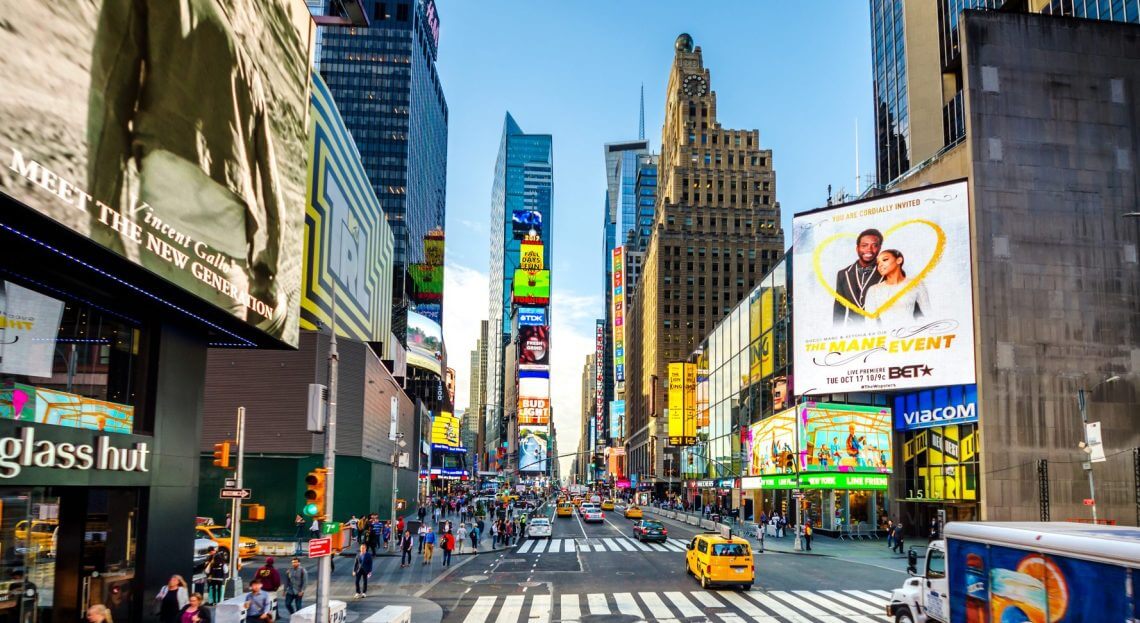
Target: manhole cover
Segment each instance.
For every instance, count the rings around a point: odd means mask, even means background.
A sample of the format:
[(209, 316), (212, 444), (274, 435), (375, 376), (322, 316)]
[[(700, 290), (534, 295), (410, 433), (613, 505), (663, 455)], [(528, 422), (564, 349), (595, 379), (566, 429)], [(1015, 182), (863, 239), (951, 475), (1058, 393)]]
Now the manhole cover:
[(518, 584), (520, 585), (519, 586), (527, 588), (531, 588), (541, 586), (542, 584), (538, 582), (522, 582)]
[(472, 575), (470, 576), (466, 576), (462, 578), (461, 577), (462, 581), (475, 583), (476, 582), (480, 582), (489, 579), (489, 576), (483, 575)]

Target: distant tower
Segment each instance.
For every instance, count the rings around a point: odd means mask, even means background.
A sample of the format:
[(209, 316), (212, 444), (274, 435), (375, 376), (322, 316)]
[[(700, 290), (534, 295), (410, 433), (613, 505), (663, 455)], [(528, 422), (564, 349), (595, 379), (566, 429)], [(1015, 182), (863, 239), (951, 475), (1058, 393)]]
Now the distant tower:
[(640, 103), (639, 126), (639, 133), (638, 137), (640, 141), (645, 139), (645, 115), (644, 92), (644, 85), (642, 82), (640, 92)]

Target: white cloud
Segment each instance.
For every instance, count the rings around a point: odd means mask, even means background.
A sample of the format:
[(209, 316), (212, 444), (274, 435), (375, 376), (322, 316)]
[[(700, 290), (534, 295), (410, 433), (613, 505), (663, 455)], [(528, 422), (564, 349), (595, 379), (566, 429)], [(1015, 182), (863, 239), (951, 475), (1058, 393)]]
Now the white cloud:
[(474, 350), (480, 335), (480, 322), (487, 318), (489, 282), (485, 273), (454, 263), (448, 263), (445, 270), (444, 307), (444, 337), (448, 352), (448, 366), (456, 370), (456, 386), (455, 407), (457, 412), (468, 406), (470, 386), (470, 351)]

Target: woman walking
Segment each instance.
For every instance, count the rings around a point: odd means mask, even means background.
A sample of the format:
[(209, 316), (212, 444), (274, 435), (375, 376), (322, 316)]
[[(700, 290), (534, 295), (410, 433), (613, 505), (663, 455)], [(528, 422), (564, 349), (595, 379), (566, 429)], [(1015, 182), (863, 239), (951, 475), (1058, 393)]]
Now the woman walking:
[(176, 574), (171, 577), (166, 585), (160, 590), (155, 599), (157, 612), (161, 623), (180, 623), (180, 617), (182, 610), (189, 602), (189, 594), (186, 583), (182, 576)]
[(210, 623), (211, 619), (209, 610), (203, 607), (203, 596), (199, 593), (190, 594), (187, 605), (182, 608), (180, 615), (180, 623)]

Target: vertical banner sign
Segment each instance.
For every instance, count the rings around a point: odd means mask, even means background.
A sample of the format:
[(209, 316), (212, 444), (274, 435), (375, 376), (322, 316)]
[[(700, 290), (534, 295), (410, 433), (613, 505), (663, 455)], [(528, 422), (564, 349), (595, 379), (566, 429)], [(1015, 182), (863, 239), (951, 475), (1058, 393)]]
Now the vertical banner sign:
[(604, 356), (604, 341), (605, 321), (599, 318), (596, 322), (595, 365), (595, 400), (596, 404), (595, 425), (595, 440), (601, 440), (604, 434), (605, 401), (603, 376)]
[(610, 409), (609, 418), (610, 416), (610, 437), (613, 441), (625, 437), (624, 428), (625, 406), (625, 400), (616, 400), (609, 403)]
[(399, 402), (397, 396), (392, 396), (390, 399), (390, 429), (388, 438), (393, 441), (397, 439), (398, 431), (398, 410)]
[(668, 397), (667, 401), (668, 417), (667, 435), (671, 445), (682, 445), (684, 435), (684, 363), (668, 363)]
[(613, 334), (615, 393), (619, 395), (624, 394), (624, 383), (625, 379), (624, 368), (624, 262), (624, 247), (619, 246), (613, 249), (612, 261), (613, 289), (612, 295), (613, 305)]
[(683, 363), (683, 370), (684, 375), (683, 398), (684, 403), (683, 412), (683, 436), (682, 445), (694, 445), (696, 440), (696, 398), (697, 376), (697, 367), (695, 363)]

